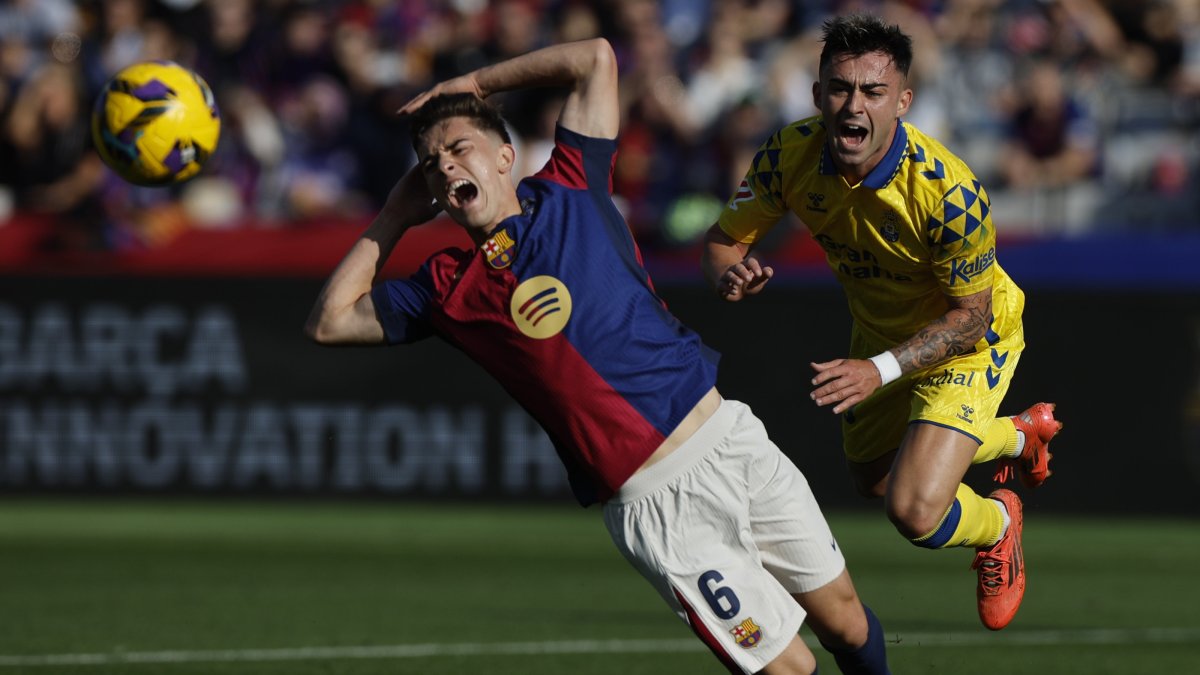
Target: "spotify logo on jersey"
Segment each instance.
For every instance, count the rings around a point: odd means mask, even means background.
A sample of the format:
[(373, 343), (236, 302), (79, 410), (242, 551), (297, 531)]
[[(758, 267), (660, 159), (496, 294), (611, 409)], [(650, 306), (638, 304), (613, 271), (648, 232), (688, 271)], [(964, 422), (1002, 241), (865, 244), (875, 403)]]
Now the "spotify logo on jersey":
[(521, 283), (514, 291), (510, 304), (511, 315), (517, 327), (524, 335), (537, 339), (545, 339), (558, 334), (563, 329), (570, 317), (572, 306), (570, 293), (562, 282), (551, 276), (544, 275), (531, 278)]

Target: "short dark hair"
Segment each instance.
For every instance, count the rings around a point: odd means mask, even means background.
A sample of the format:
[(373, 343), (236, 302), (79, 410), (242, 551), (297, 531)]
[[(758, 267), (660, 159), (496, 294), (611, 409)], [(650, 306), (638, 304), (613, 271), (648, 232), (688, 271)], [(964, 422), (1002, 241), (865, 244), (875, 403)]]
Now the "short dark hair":
[(511, 144), (512, 140), (505, 121), (498, 109), (472, 94), (466, 93), (435, 96), (410, 115), (410, 126), (413, 148), (419, 152), (418, 144), (424, 133), (441, 121), (453, 117), (465, 117), (471, 119), (474, 124), (482, 130), (496, 133), (507, 144)]
[(843, 55), (859, 56), (876, 52), (882, 52), (891, 58), (897, 70), (907, 79), (913, 56), (912, 39), (897, 26), (887, 24), (880, 18), (867, 14), (852, 14), (826, 20), (823, 24), (823, 48), (820, 56), (819, 67), (822, 72), (835, 57)]

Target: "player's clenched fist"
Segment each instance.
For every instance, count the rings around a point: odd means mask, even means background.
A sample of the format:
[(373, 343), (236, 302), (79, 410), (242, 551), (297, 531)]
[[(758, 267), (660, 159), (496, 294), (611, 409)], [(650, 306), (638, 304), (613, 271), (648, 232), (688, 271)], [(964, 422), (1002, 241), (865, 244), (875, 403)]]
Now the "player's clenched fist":
[(748, 257), (729, 267), (721, 276), (717, 285), (717, 291), (722, 298), (729, 301), (737, 301), (748, 295), (752, 295), (758, 293), (773, 275), (773, 268), (761, 265), (759, 261), (752, 257)]

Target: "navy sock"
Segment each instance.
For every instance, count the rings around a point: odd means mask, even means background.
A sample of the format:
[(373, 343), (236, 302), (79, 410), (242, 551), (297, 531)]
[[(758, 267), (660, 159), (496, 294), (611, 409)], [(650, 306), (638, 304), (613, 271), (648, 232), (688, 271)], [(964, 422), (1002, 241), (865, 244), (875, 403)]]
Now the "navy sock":
[(863, 608), (868, 622), (868, 634), (867, 641), (860, 647), (856, 649), (835, 649), (821, 645), (832, 654), (841, 672), (845, 675), (891, 675), (887, 664), (884, 637), (881, 624), (870, 608), (863, 604)]

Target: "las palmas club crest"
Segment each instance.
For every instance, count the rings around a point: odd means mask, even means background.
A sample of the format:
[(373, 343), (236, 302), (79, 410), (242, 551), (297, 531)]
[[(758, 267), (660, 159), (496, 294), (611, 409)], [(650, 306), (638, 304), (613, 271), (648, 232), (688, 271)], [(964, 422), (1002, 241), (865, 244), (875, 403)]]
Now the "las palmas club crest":
[(482, 245), (488, 264), (496, 269), (502, 269), (508, 267), (513, 261), (513, 250), (515, 246), (514, 240), (508, 235), (506, 230), (501, 230), (490, 238)]
[(762, 640), (762, 629), (754, 622), (752, 618), (749, 618), (730, 630), (738, 645), (747, 649), (754, 647)]

